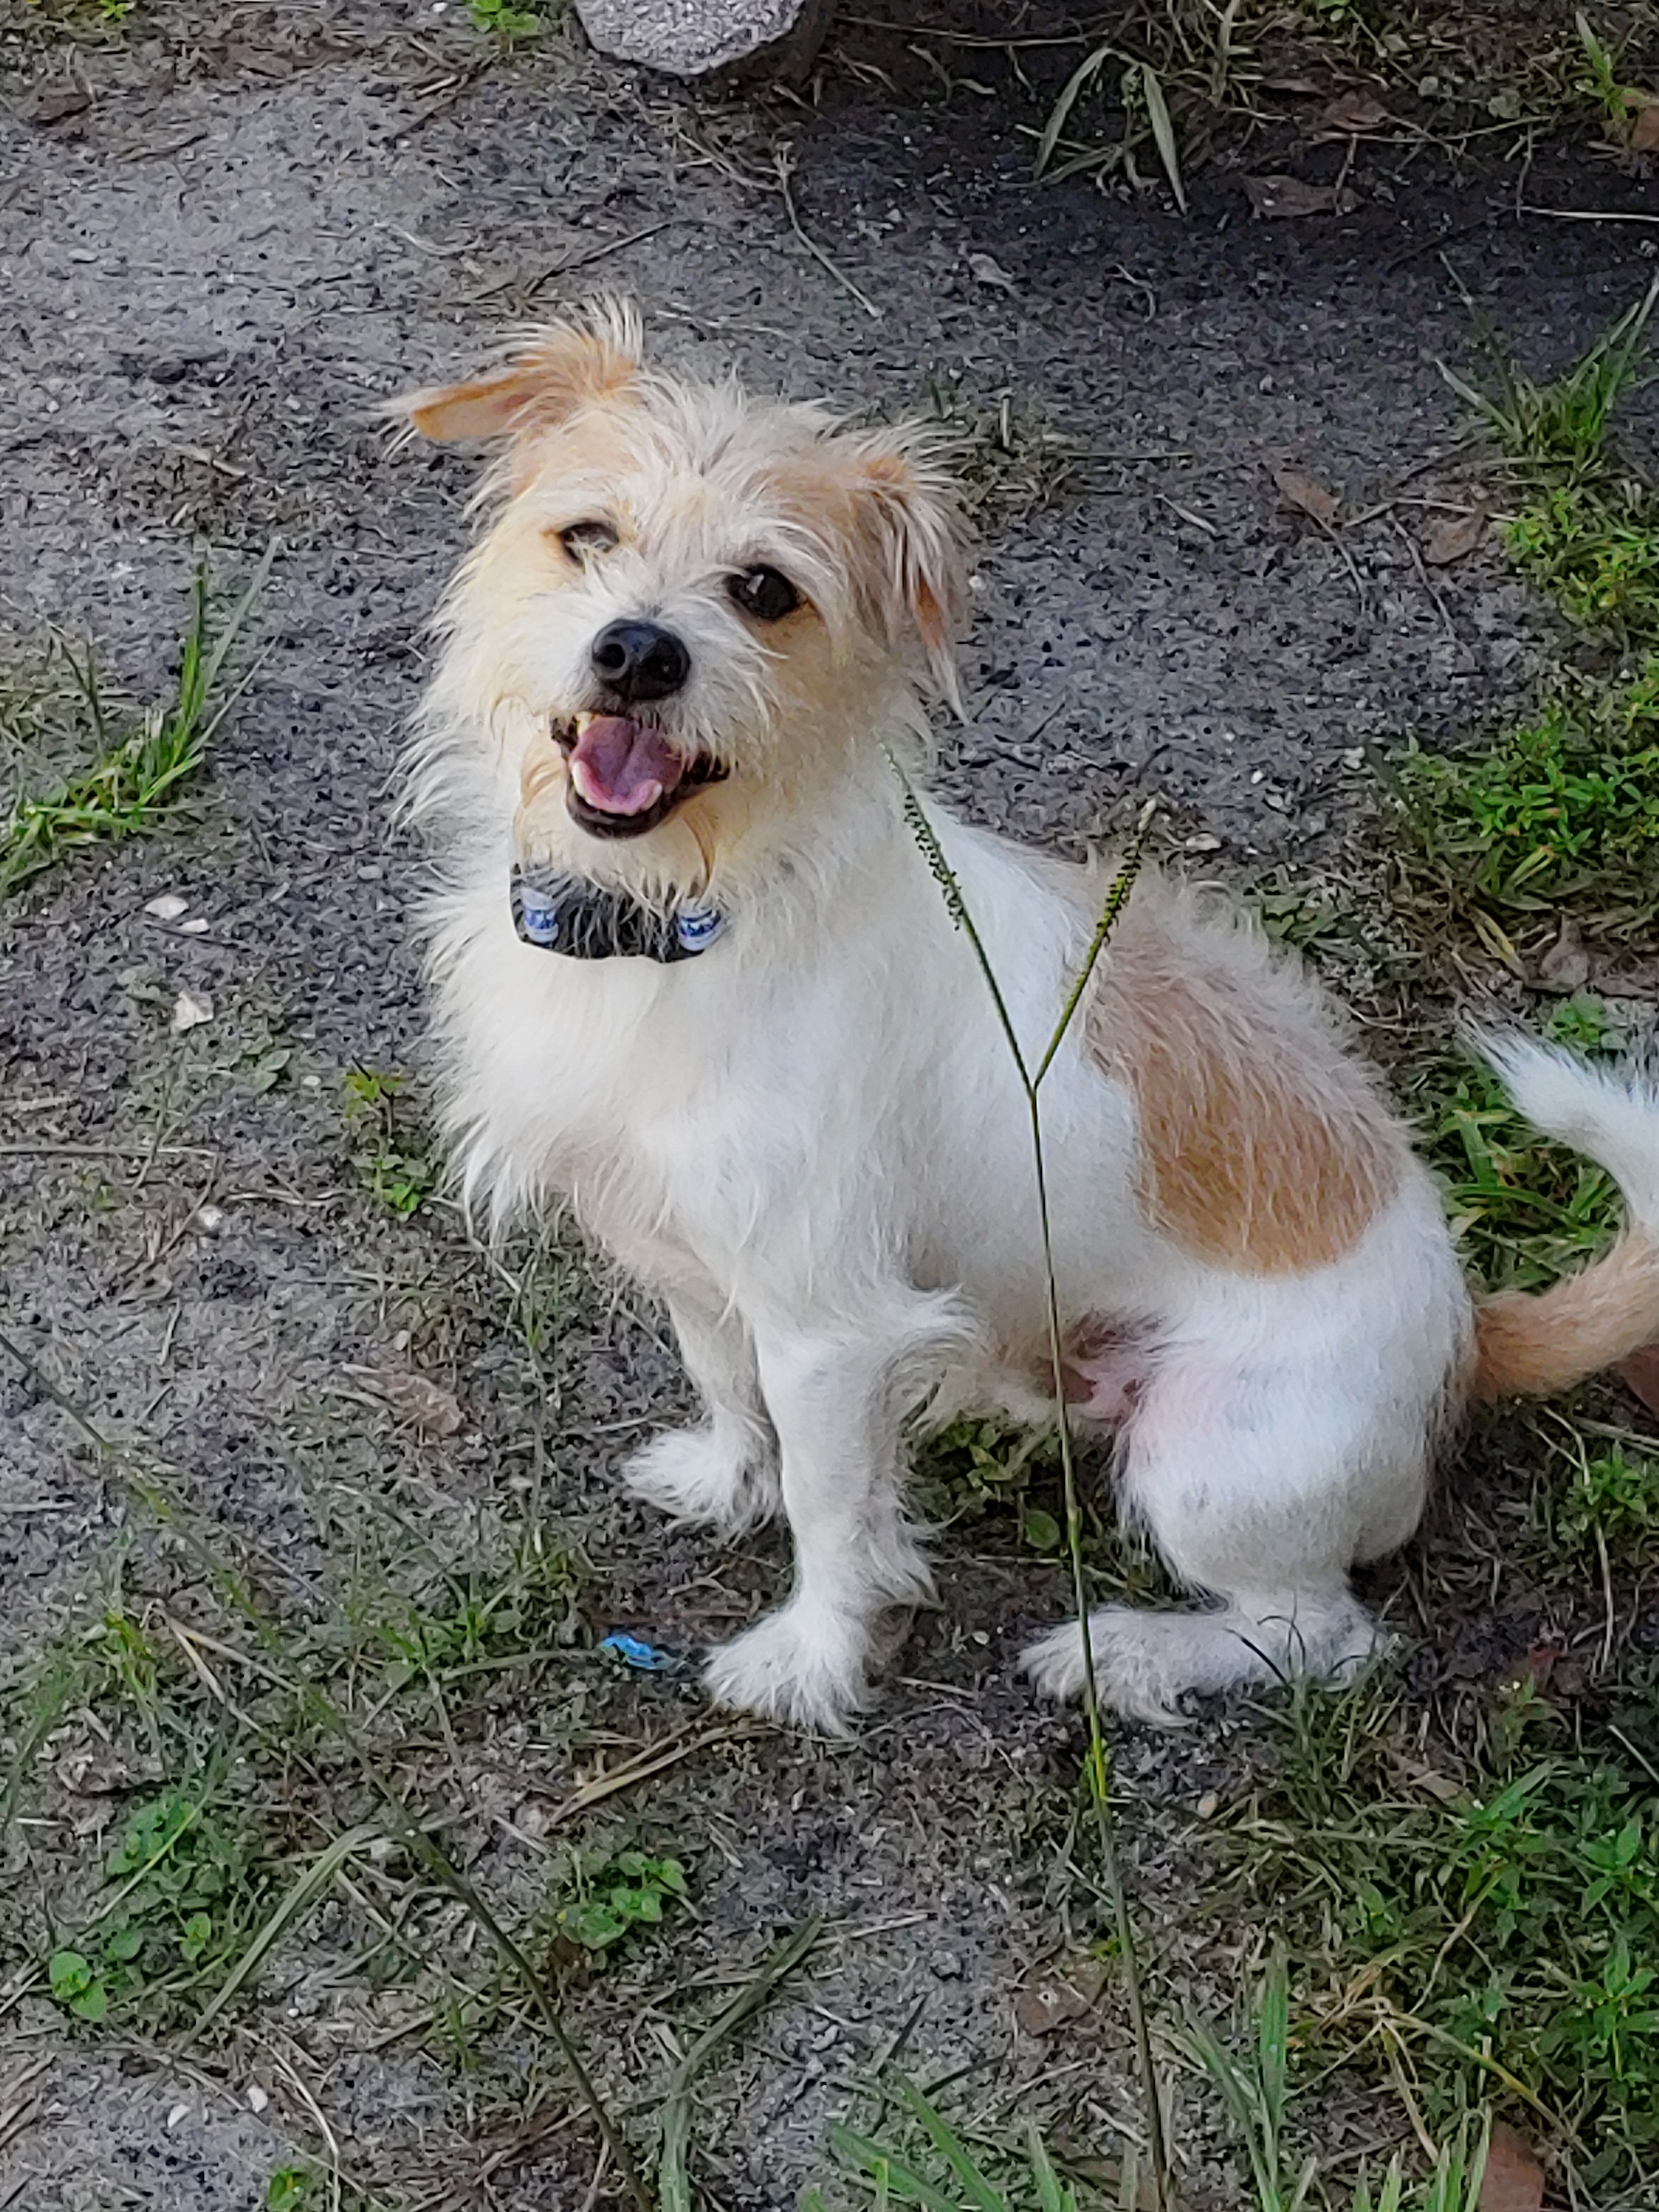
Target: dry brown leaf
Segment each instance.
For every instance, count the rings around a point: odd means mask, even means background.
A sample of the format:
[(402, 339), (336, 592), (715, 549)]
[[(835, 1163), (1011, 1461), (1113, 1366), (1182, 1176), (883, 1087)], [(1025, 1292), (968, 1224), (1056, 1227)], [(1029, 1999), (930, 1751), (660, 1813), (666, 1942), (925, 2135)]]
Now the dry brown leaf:
[(1570, 916), (1563, 918), (1556, 941), (1540, 958), (1538, 967), (1539, 980), (1549, 989), (1568, 995), (1583, 988), (1589, 979), (1590, 960), (1578, 924)]
[(1598, 976), (1598, 989), (1605, 995), (1626, 999), (1649, 1000), (1659, 999), (1659, 960), (1634, 962), (1617, 969), (1609, 969)]
[(1488, 519), (1483, 508), (1477, 507), (1465, 514), (1443, 515), (1435, 521), (1422, 546), (1423, 558), (1430, 566), (1447, 567), (1465, 558), (1477, 550), (1486, 535)]
[(465, 1415), (454, 1395), (422, 1374), (406, 1370), (380, 1369), (376, 1370), (352, 1370), (399, 1419), (407, 1420), (428, 1434), (440, 1437), (452, 1437), (465, 1425)]
[(1475, 933), (1487, 951), (1518, 977), (1524, 978), (1526, 970), (1512, 941), (1500, 924), (1483, 909), (1474, 908), (1470, 910), (1470, 919)]
[(1320, 132), (1356, 135), (1375, 131), (1391, 119), (1386, 107), (1371, 94), (1357, 89), (1346, 92), (1328, 104), (1316, 119), (1316, 127)]
[(970, 252), (968, 257), (968, 265), (970, 272), (978, 283), (988, 287), (1005, 290), (1012, 296), (1018, 296), (1018, 286), (1015, 278), (988, 252)]
[(1650, 1413), (1659, 1418), (1659, 1343), (1642, 1348), (1620, 1363), (1615, 1371)]
[(1054, 1978), (1026, 1987), (1016, 1997), (1013, 2008), (1017, 2025), (1026, 2034), (1037, 2039), (1088, 2014), (1097, 1999), (1104, 1981), (1103, 1972), (1095, 1961), (1080, 1962), (1068, 1978)]
[(228, 65), (270, 80), (283, 80), (293, 74), (295, 63), (283, 54), (244, 42), (233, 41), (224, 49), (224, 59)]
[(1479, 2200), (1479, 2212), (1540, 2212), (1544, 2191), (1544, 2175), (1528, 2142), (1514, 2129), (1501, 2122), (1493, 2126)]
[(1347, 211), (1352, 204), (1346, 194), (1340, 196), (1334, 185), (1310, 184), (1289, 175), (1246, 176), (1242, 181), (1254, 213), (1261, 219), (1293, 218)]
[(1273, 468), (1270, 473), (1285, 505), (1328, 526), (1333, 522), (1340, 505), (1340, 497), (1306, 473), (1290, 468)]
[(1402, 1756), (1396, 1762), (1401, 1773), (1408, 1782), (1443, 1803), (1449, 1804), (1467, 1801), (1468, 1792), (1463, 1784), (1424, 1762)]
[(91, 94), (78, 87), (43, 93), (35, 101), (32, 112), (32, 118), (38, 125), (47, 126), (79, 116), (90, 108), (93, 103)]
[(1534, 1646), (1516, 1664), (1510, 1678), (1512, 1686), (1523, 1686), (1541, 1692), (1548, 1688), (1565, 1655), (1564, 1647), (1559, 1644), (1544, 1644)]
[(1649, 98), (1636, 114), (1631, 128), (1629, 144), (1632, 151), (1638, 154), (1650, 154), (1659, 152), (1659, 98)]

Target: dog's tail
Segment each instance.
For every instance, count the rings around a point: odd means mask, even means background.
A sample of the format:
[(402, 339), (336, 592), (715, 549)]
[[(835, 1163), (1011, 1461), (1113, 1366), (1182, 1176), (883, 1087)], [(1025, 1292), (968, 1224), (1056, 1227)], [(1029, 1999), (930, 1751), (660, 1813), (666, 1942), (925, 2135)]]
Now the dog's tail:
[(1482, 1039), (1481, 1048), (1521, 1113), (1540, 1131), (1589, 1157), (1614, 1178), (1626, 1202), (1624, 1233), (1602, 1258), (1540, 1293), (1502, 1292), (1477, 1304), (1473, 1395), (1479, 1399), (1553, 1395), (1618, 1363), (1659, 1340), (1659, 1090), (1635, 1075), (1597, 1069), (1566, 1051), (1514, 1036)]

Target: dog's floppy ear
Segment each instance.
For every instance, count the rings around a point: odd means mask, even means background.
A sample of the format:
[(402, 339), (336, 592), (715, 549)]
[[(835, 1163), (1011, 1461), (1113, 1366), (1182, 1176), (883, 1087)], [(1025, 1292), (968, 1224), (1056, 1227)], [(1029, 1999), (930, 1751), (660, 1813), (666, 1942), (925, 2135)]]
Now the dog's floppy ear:
[(908, 636), (919, 642), (936, 693), (959, 715), (963, 713), (954, 647), (967, 600), (965, 528), (951, 477), (919, 439), (907, 439), (903, 434), (877, 433), (856, 440), (854, 504), (866, 590), (890, 637), (896, 643)]
[(624, 303), (606, 302), (591, 307), (580, 319), (531, 331), (500, 368), (455, 385), (420, 389), (386, 404), (386, 413), (407, 421), (420, 435), (435, 441), (491, 441), (536, 429), (556, 428), (586, 405), (623, 392), (638, 376), (643, 354), (637, 313)]

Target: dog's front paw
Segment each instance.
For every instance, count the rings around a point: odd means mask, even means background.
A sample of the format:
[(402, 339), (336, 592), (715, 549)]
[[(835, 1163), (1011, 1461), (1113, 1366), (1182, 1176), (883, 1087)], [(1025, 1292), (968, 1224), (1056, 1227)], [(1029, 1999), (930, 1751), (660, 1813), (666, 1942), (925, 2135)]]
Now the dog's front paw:
[(868, 1691), (864, 1663), (865, 1638), (858, 1624), (791, 1601), (713, 1654), (705, 1671), (704, 1683), (715, 1702), (801, 1729), (840, 1735), (848, 1733), (848, 1717), (865, 1703)]
[(747, 1438), (726, 1434), (711, 1424), (657, 1434), (624, 1463), (622, 1473), (629, 1490), (678, 1520), (713, 1524), (734, 1534), (774, 1510), (775, 1486)]

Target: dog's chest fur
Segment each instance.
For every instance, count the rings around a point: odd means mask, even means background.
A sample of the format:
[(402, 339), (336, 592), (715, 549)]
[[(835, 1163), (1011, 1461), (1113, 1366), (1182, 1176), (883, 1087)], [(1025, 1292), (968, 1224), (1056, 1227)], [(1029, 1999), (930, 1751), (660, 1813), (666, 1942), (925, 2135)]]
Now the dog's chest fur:
[[(447, 1073), (447, 1110), (471, 1184), (508, 1207), (550, 1188), (570, 1198), (586, 1227), (627, 1264), (655, 1276), (679, 1250), (729, 1285), (757, 1273), (808, 1278), (830, 1252), (873, 1276), (898, 1265), (912, 1279), (983, 1285), (1011, 1330), (1022, 1329), (1041, 1298), (1028, 1127), (1011, 1063), (972, 955), (884, 792), (856, 821), (826, 824), (812, 867), (787, 871), (734, 905), (725, 939), (700, 958), (665, 969), (640, 959), (572, 962), (514, 938), (501, 866), (484, 858), (444, 918), (434, 968)], [(1028, 1046), (1039, 1045), (1087, 928), (1018, 849), (947, 823), (952, 855), (991, 946), (1008, 949), (1007, 988)], [(1079, 1035), (1045, 1089), (1052, 1125), (1086, 1141), (1058, 1152), (1054, 1190), (1063, 1265), (1068, 1222), (1093, 1238), (1115, 1220), (1127, 1276), (1148, 1241), (1133, 1191), (1131, 1112), (1125, 1097), (1087, 1066)]]

